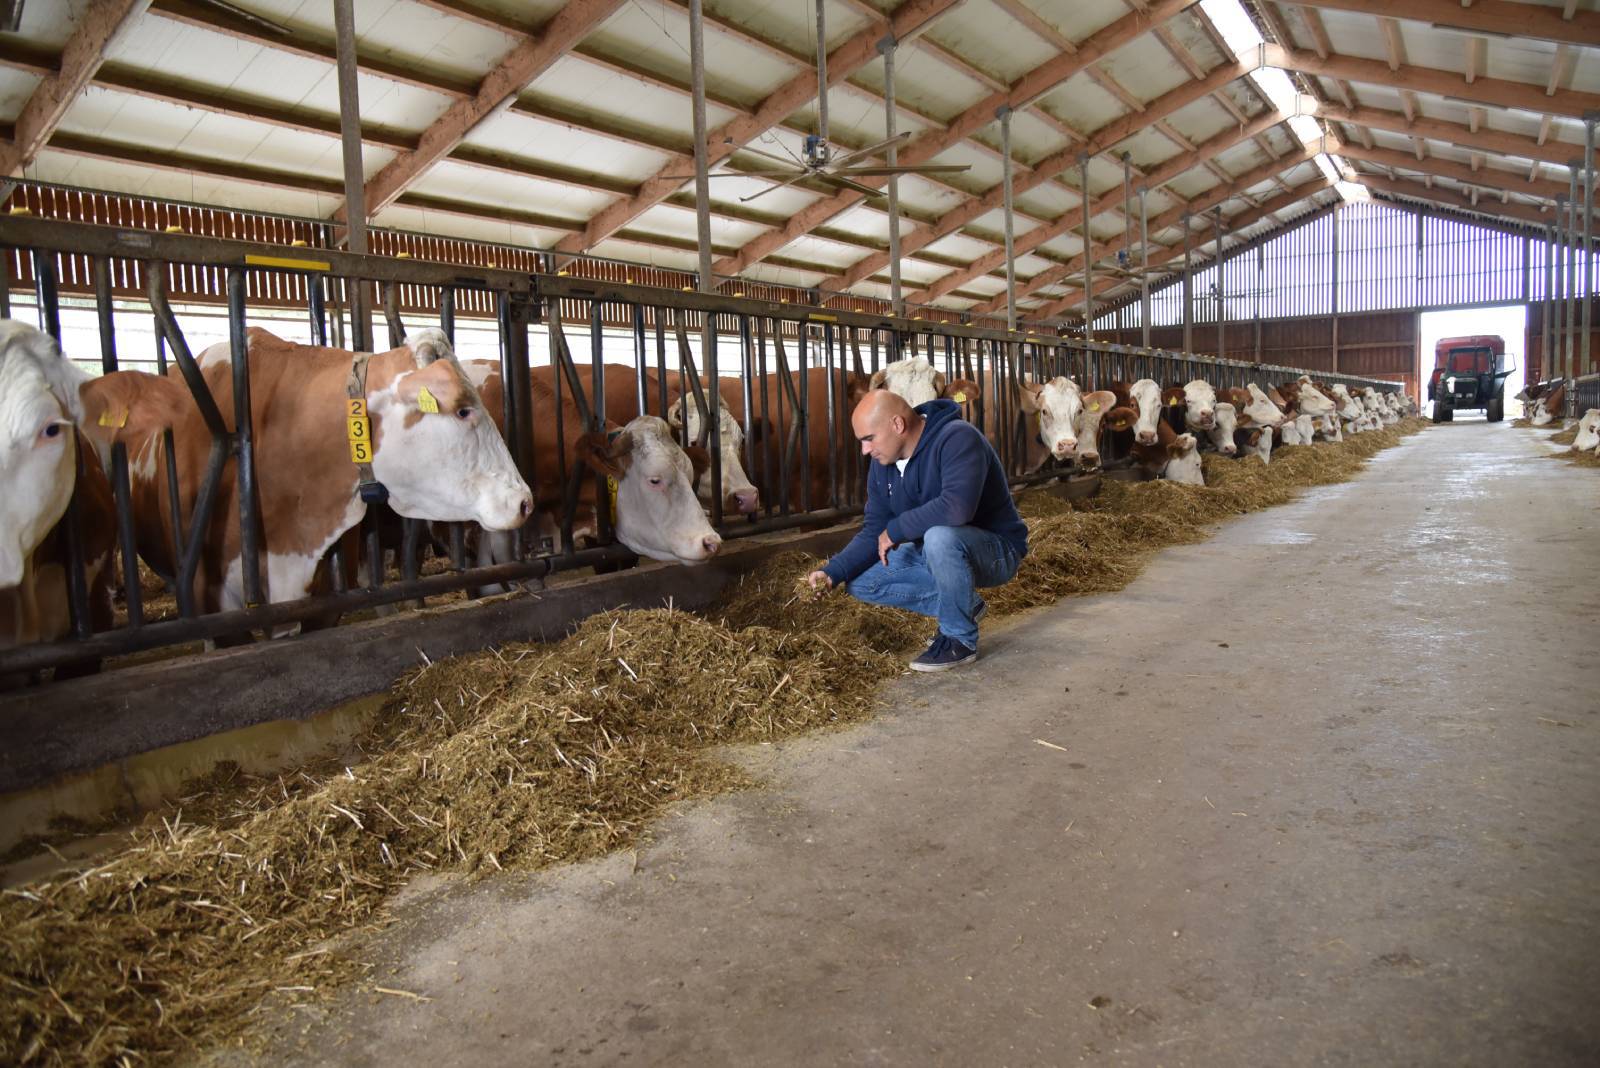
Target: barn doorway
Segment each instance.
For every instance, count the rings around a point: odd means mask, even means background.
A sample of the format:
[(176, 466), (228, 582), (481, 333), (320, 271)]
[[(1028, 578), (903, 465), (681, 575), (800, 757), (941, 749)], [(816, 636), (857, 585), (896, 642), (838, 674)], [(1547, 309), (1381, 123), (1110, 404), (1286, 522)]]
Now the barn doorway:
[[(1499, 306), (1421, 312), (1418, 332), (1421, 392), (1424, 414), (1431, 415), (1431, 404), (1427, 399), (1427, 383), (1433, 366), (1436, 343), (1443, 338), (1476, 335), (1498, 335), (1503, 338), (1508, 363), (1516, 369), (1506, 383), (1505, 419), (1522, 417), (1521, 404), (1512, 398), (1522, 388), (1525, 351), (1527, 308), (1523, 303)], [(1456, 421), (1485, 421), (1483, 412), (1461, 412)]]

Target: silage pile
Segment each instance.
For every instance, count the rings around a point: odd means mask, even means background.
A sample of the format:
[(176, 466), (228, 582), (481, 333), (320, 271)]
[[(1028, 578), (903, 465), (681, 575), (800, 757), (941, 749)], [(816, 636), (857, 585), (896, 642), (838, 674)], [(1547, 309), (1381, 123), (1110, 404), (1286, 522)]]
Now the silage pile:
[(1575, 421), (1571, 426), (1550, 434), (1549, 441), (1555, 444), (1569, 446), (1575, 443), (1579, 427)]
[[(559, 644), (517, 646), (428, 665), (400, 681), (349, 759), (266, 779), (220, 773), (176, 810), (147, 820), (120, 849), (86, 871), (5, 891), (0, 902), (0, 1062), (50, 1064), (161, 1061), (239, 1031), (254, 1010), (316, 997), (362, 976), (360, 931), (385, 922), (389, 898), (419, 872), (481, 873), (583, 859), (637, 840), (648, 821), (670, 803), (739, 786), (746, 777), (709, 751), (721, 744), (770, 740), (859, 721), (871, 714), (877, 686), (903, 671), (905, 655), (930, 634), (927, 621), (834, 595), (814, 600), (797, 580), (817, 562), (789, 552), (753, 571), (704, 616), (669, 610), (611, 612), (591, 618)], [(1336, 446), (1281, 450), (1269, 468), (1254, 459), (1206, 464), (1214, 487), (1105, 483), (1103, 496), (1083, 511), (1037, 494), (1024, 501), (1033, 547), (1016, 581), (989, 594), (995, 615), (1128, 585), (1152, 551), (1205, 537), (1204, 523), (1290, 499), (1303, 487), (1348, 477), (1370, 455), (1427, 423), (1413, 420)]]

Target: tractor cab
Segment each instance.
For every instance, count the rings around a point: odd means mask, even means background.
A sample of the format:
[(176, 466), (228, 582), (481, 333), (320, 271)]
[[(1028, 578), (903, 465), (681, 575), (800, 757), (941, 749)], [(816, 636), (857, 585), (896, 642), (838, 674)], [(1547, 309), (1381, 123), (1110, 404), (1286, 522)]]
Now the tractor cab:
[(1505, 381), (1516, 369), (1507, 365), (1503, 339), (1496, 334), (1441, 339), (1437, 344), (1435, 363), (1426, 394), (1434, 402), (1433, 422), (1452, 422), (1454, 411), (1462, 409), (1483, 409), (1490, 423), (1503, 419), (1503, 390)]

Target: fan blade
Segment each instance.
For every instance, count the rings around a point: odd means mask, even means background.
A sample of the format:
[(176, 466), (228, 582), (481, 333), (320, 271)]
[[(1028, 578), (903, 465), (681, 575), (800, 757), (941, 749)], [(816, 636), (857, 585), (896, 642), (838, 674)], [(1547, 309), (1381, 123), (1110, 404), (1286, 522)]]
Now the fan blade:
[(790, 168), (804, 167), (802, 163), (796, 159), (771, 153), (748, 145), (739, 146), (738, 151), (750, 153), (768, 159), (776, 161)]
[(861, 184), (828, 172), (818, 172), (815, 176), (829, 183), (841, 186), (861, 193), (870, 197), (882, 197), (886, 195), (884, 191)]
[[(803, 176), (806, 172), (751, 171), (749, 172), (720, 172), (707, 174), (707, 178), (737, 177), (744, 178), (779, 177), (797, 173)], [(691, 180), (695, 178), (695, 174), (676, 174), (659, 176), (664, 180)]]
[(750, 196), (740, 198), (741, 203), (747, 203), (774, 191), (790, 186), (811, 176), (810, 174), (803, 172)]
[(906, 131), (878, 143), (848, 153), (834, 161), (835, 168), (843, 167), (858, 159), (876, 154), (892, 145), (906, 141), (910, 136), (910, 132)]
[(835, 170), (831, 173), (845, 173), (855, 175), (936, 174), (946, 174), (961, 173), (970, 170), (970, 165), (909, 165), (892, 167), (882, 166), (848, 167), (842, 170)]

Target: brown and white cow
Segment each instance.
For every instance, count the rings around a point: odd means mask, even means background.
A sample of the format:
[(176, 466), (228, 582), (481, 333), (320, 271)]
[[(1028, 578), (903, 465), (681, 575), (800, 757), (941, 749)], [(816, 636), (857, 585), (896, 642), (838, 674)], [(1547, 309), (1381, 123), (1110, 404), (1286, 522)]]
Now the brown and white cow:
[(1532, 425), (1543, 426), (1565, 418), (1566, 382), (1558, 380), (1555, 385), (1542, 392), (1536, 399), (1533, 413), (1530, 420)]
[(95, 445), (105, 446), (154, 432), (171, 423), (178, 411), (166, 401), (134, 403), (141, 372), (119, 372), (92, 379), (73, 365), (50, 336), (13, 320), (0, 321), (0, 630), (0, 649), (64, 637), (70, 624), (67, 593), (68, 539), (64, 518), (70, 499), (76, 494), (93, 629), (109, 629), (112, 624), (111, 589), (115, 520), (111, 489)]
[[(327, 549), (359, 523), (368, 508), (358, 494), (360, 471), (353, 459), (347, 422), (357, 356), (349, 351), (291, 343), (253, 327), (247, 333), (253, 434), (261, 534), (263, 591), (269, 602), (293, 600), (311, 592)], [(357, 388), (369, 414), (372, 476), (387, 488), (389, 506), (401, 516), (430, 521), (473, 521), (490, 530), (512, 530), (531, 514), (533, 501), (476, 389), (464, 375), (443, 332), (431, 329), (421, 331), (400, 347), (364, 359), (365, 382)], [(194, 586), (199, 607), (211, 611), (244, 606), (237, 482), (230, 458), (221, 478)], [(162, 435), (150, 434), (140, 444), (131, 462), (140, 554), (153, 569), (170, 581), (176, 570)], [(181, 513), (188, 517), (204, 474), (212, 439), (198, 410), (179, 381), (152, 379), (162, 389), (178, 391), (188, 404), (173, 428)], [(222, 344), (202, 354), (205, 381), (230, 430), (234, 407), (230, 351)]]
[(1600, 408), (1589, 408), (1579, 420), (1572, 450), (1579, 452), (1600, 452)]
[[(634, 416), (624, 426), (608, 420), (605, 434), (588, 431), (569, 391), (561, 394), (561, 449), (557, 449), (555, 369), (547, 365), (530, 369), (532, 411), (535, 512), (540, 531), (548, 536), (557, 530), (573, 465), (581, 462), (592, 474), (609, 479), (604, 507), (614, 509), (611, 519), (616, 540), (638, 555), (666, 562), (702, 565), (719, 551), (722, 539), (711, 527), (692, 487), (710, 465), (706, 451), (693, 445), (684, 450), (674, 441), (668, 423), (656, 416)], [(574, 541), (599, 536), (598, 510), (602, 505), (595, 477), (581, 478), (573, 529)], [(478, 382), (492, 419), (503, 420), (503, 385), (498, 362), (468, 360), (463, 366), (469, 377)], [(493, 563), (511, 559), (510, 538), (491, 536), (480, 541), (480, 563)], [(618, 397), (618, 408), (637, 407), (636, 397), (629, 403)], [(609, 489), (615, 484), (614, 505)]]
[[(1134, 441), (1130, 453), (1136, 466), (1157, 477), (1190, 484), (1204, 485), (1197, 440), (1192, 433), (1179, 434), (1164, 420), (1157, 418), (1155, 422), (1154, 442)], [(1139, 412), (1131, 406), (1118, 406), (1108, 413), (1104, 422), (1113, 430), (1121, 431), (1135, 427), (1139, 418)]]
[(926, 358), (910, 357), (886, 365), (869, 378), (868, 390), (885, 389), (902, 397), (913, 407), (939, 398), (956, 399), (958, 403), (966, 403), (968, 394), (977, 392), (976, 384), (964, 379), (949, 380), (943, 372), (937, 370)]
[(1066, 377), (1058, 377), (1044, 383), (1023, 382), (1017, 392), (1020, 411), (1038, 421), (1037, 438), (1052, 457), (1063, 462), (1075, 460), (1080, 466), (1091, 468), (1099, 464), (1098, 431), (1105, 414), (1115, 405), (1115, 395), (1108, 391), (1083, 392), (1076, 382)]

